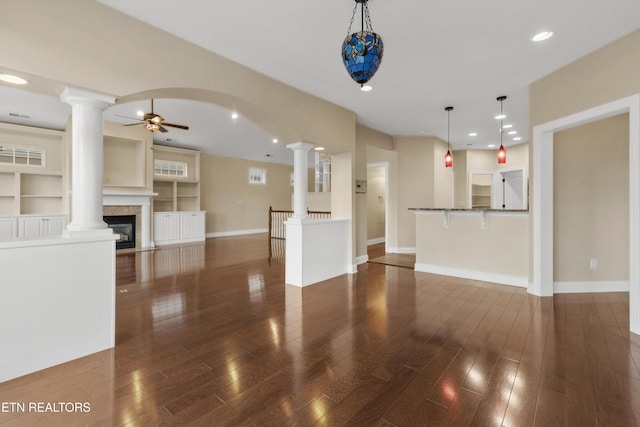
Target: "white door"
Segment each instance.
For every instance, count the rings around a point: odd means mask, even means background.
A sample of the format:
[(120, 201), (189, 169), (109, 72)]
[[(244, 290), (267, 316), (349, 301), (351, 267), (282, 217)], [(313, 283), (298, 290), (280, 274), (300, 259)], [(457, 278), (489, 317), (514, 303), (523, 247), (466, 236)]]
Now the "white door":
[(505, 181), (504, 203), (505, 205), (505, 209), (524, 209), (524, 179), (523, 170), (507, 172), (503, 174)]
[(507, 209), (511, 210), (526, 209), (527, 196), (526, 195), (526, 181), (524, 175), (524, 169), (516, 169), (508, 171), (496, 172), (494, 176), (494, 202), (491, 206), (495, 209)]

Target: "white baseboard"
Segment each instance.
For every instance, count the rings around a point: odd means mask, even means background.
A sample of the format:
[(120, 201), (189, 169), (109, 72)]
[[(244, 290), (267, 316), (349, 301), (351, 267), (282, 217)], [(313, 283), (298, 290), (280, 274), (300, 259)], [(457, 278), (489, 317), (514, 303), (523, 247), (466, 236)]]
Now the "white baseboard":
[(347, 268), (348, 271), (346, 272), (349, 274), (354, 274), (358, 272), (356, 264), (350, 264)]
[(563, 281), (561, 282), (554, 282), (554, 293), (587, 293), (610, 292), (629, 292), (629, 281)]
[(231, 231), (207, 233), (206, 236), (208, 238), (222, 237), (233, 236), (253, 234), (267, 233), (269, 229), (265, 228), (260, 229), (236, 230)]
[(382, 238), (376, 238), (368, 240), (367, 241), (367, 245), (369, 245), (383, 243), (386, 241), (385, 237), (380, 237)]
[(528, 276), (517, 276), (494, 273), (472, 270), (421, 263), (416, 263), (414, 269), (416, 271), (442, 275), (462, 278), (519, 287), (527, 288), (528, 284)]
[(397, 248), (395, 247), (387, 247), (386, 250), (387, 253), (411, 254), (415, 254), (416, 252), (416, 248), (414, 247)]
[(368, 255), (364, 255), (356, 257), (356, 265), (361, 265), (359, 264), (367, 263), (368, 261)]

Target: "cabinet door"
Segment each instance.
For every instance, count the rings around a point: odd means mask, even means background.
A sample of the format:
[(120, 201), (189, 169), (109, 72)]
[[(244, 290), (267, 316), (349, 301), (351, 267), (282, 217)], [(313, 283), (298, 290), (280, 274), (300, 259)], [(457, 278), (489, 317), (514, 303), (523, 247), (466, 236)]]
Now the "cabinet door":
[(18, 235), (22, 238), (37, 238), (42, 236), (43, 231), (43, 227), (42, 223), (44, 218), (39, 216), (32, 217), (22, 217), (18, 219), (19, 224), (19, 230)]
[(61, 236), (66, 225), (66, 216), (52, 216), (43, 218), (43, 226), (42, 235), (50, 237), (53, 236)]
[(177, 240), (180, 236), (180, 218), (178, 214), (172, 213), (156, 213), (154, 216), (154, 239), (157, 241)]
[(0, 218), (0, 241), (8, 241), (18, 237), (18, 223), (17, 218), (13, 217), (7, 218)]
[(186, 239), (198, 238), (204, 236), (204, 213), (200, 212), (188, 212), (181, 214), (181, 238)]

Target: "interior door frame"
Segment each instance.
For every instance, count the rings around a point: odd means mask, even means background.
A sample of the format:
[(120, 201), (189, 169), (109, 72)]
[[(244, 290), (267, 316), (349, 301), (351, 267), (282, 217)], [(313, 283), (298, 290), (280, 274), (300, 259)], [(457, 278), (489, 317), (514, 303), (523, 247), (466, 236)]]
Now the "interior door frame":
[(629, 289), (630, 331), (640, 335), (640, 94), (636, 94), (534, 127), (532, 148), (533, 156), (532, 204), (531, 209), (533, 221), (532, 228), (532, 282), (528, 289), (529, 293), (541, 296), (552, 296), (554, 292), (553, 283), (553, 253), (554, 233), (553, 214), (554, 208), (553, 199), (554, 195), (553, 176), (553, 141), (554, 133), (563, 130), (624, 113), (629, 113), (629, 238)]

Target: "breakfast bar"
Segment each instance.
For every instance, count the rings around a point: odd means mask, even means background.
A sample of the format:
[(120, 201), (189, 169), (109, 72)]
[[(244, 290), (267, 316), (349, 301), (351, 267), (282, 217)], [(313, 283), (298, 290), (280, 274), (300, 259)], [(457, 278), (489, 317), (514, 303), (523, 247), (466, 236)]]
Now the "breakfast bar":
[(415, 212), (416, 220), (416, 256), (415, 271), (465, 278), (521, 287), (527, 287), (529, 279), (529, 210), (476, 209), (409, 208)]

